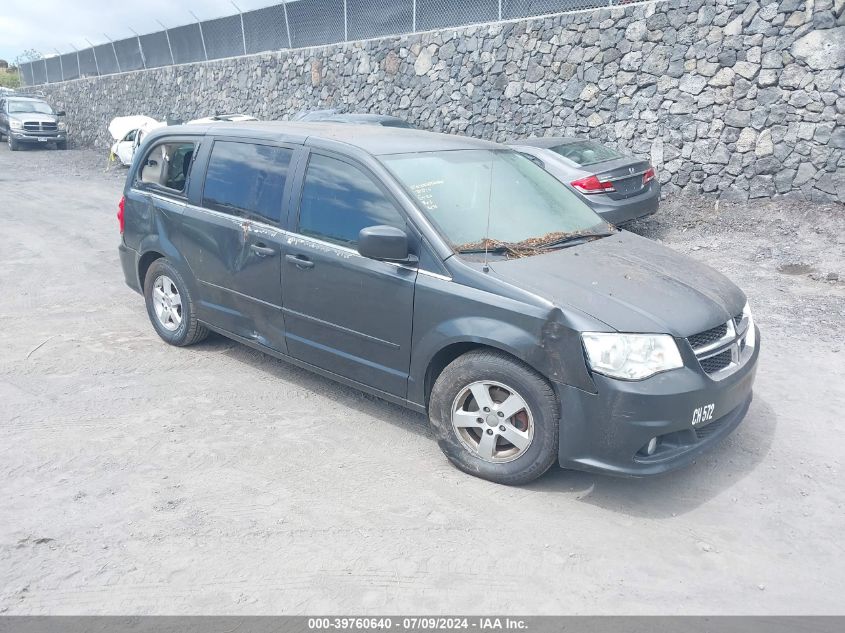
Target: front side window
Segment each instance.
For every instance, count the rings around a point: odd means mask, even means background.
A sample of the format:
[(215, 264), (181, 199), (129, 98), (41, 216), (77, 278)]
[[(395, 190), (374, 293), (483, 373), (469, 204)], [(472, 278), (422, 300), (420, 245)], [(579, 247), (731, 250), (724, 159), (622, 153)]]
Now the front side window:
[(330, 157), (314, 154), (309, 161), (300, 203), (299, 230), (301, 234), (350, 247), (357, 243), (360, 230), (369, 226), (387, 225), (405, 229), (405, 223), (399, 211), (370, 177), (357, 167)]
[(280, 219), (283, 193), (293, 150), (287, 148), (243, 142), (215, 141), (209, 161), (203, 195), (203, 207), (231, 214), (243, 216), (251, 214), (263, 219), (278, 223)]
[(145, 184), (162, 187), (177, 192), (183, 192), (193, 159), (195, 144), (188, 142), (168, 142), (158, 144), (149, 151), (141, 167), (140, 174), (140, 181)]
[(485, 238), (494, 244), (529, 245), (542, 243), (581, 233), (607, 230), (608, 225), (570, 190), (547, 172), (517, 152), (504, 150), (469, 149), (463, 150), (424, 152), (383, 156), (382, 161), (417, 200), (420, 206), (456, 251), (484, 248)]

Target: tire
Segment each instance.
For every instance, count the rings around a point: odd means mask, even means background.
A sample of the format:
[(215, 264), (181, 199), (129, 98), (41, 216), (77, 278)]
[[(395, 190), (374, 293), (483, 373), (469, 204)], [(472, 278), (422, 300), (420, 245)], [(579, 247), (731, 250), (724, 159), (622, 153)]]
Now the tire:
[(16, 139), (14, 139), (10, 134), (7, 138), (7, 141), (10, 151), (18, 151), (20, 145)]
[(56, 149), (59, 150), (67, 150), (67, 141), (61, 141), (56, 143)]
[(154, 261), (148, 269), (144, 283), (144, 295), (149, 318), (158, 335), (167, 343), (176, 346), (187, 346), (198, 342), (208, 337), (208, 329), (197, 321), (195, 303), (188, 286), (178, 271), (163, 257)]
[[(453, 465), (469, 474), (504, 485), (522, 485), (534, 480), (546, 472), (557, 460), (560, 415), (558, 400), (552, 387), (545, 378), (524, 363), (505, 353), (494, 350), (476, 350), (460, 356), (444, 369), (434, 384), (429, 403), (429, 420), (440, 448)], [(475, 392), (481, 397), (490, 396), (490, 414), (485, 414), (475, 397)], [(512, 410), (516, 412), (507, 417), (496, 417), (500, 412), (503, 416)], [(518, 399), (507, 406), (508, 399), (514, 396)], [(453, 424), (453, 410), (457, 421)], [(507, 438), (515, 439), (512, 445)], [(518, 408), (520, 402), (526, 406)]]

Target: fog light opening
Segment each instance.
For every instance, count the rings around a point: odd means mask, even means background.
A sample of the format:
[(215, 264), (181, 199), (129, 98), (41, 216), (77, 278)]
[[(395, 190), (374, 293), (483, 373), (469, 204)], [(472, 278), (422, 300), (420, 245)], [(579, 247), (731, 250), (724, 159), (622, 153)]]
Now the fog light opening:
[(648, 443), (645, 451), (647, 456), (651, 456), (655, 451), (657, 447), (658, 441), (658, 437), (653, 437)]

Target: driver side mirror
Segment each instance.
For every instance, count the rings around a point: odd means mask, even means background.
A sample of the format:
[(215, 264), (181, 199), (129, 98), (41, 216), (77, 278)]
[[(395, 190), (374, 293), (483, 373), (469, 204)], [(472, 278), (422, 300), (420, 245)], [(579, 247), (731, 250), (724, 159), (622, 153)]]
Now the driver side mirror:
[(407, 234), (402, 230), (393, 226), (378, 225), (364, 228), (359, 232), (358, 241), (358, 251), (361, 256), (372, 259), (396, 262), (406, 262), (417, 259), (409, 253)]
[(62, 110), (55, 112), (56, 116), (61, 117), (66, 116), (66, 112), (63, 110)]

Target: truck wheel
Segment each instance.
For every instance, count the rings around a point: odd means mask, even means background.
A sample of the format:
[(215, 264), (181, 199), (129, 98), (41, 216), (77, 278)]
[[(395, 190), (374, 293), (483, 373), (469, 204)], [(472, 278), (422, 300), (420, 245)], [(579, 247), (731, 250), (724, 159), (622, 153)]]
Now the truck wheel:
[(451, 462), (462, 471), (500, 484), (517, 485), (528, 483), (545, 473), (557, 459), (559, 430), (559, 405), (552, 386), (533, 369), (509, 355), (495, 350), (478, 350), (462, 355), (445, 368), (437, 379), (432, 390), (429, 405), (429, 419), (440, 448)]
[(10, 135), (7, 138), (8, 148), (9, 146), (10, 151), (18, 151), (19, 147), (19, 142)]
[(59, 150), (66, 150), (68, 146), (67, 145), (67, 141), (60, 141), (56, 143), (56, 148)]
[(153, 262), (147, 272), (144, 285), (144, 293), (148, 315), (156, 331), (165, 342), (175, 346), (187, 346), (200, 341), (207, 337), (209, 331), (197, 321), (195, 305), (187, 285), (177, 270), (163, 257)]

